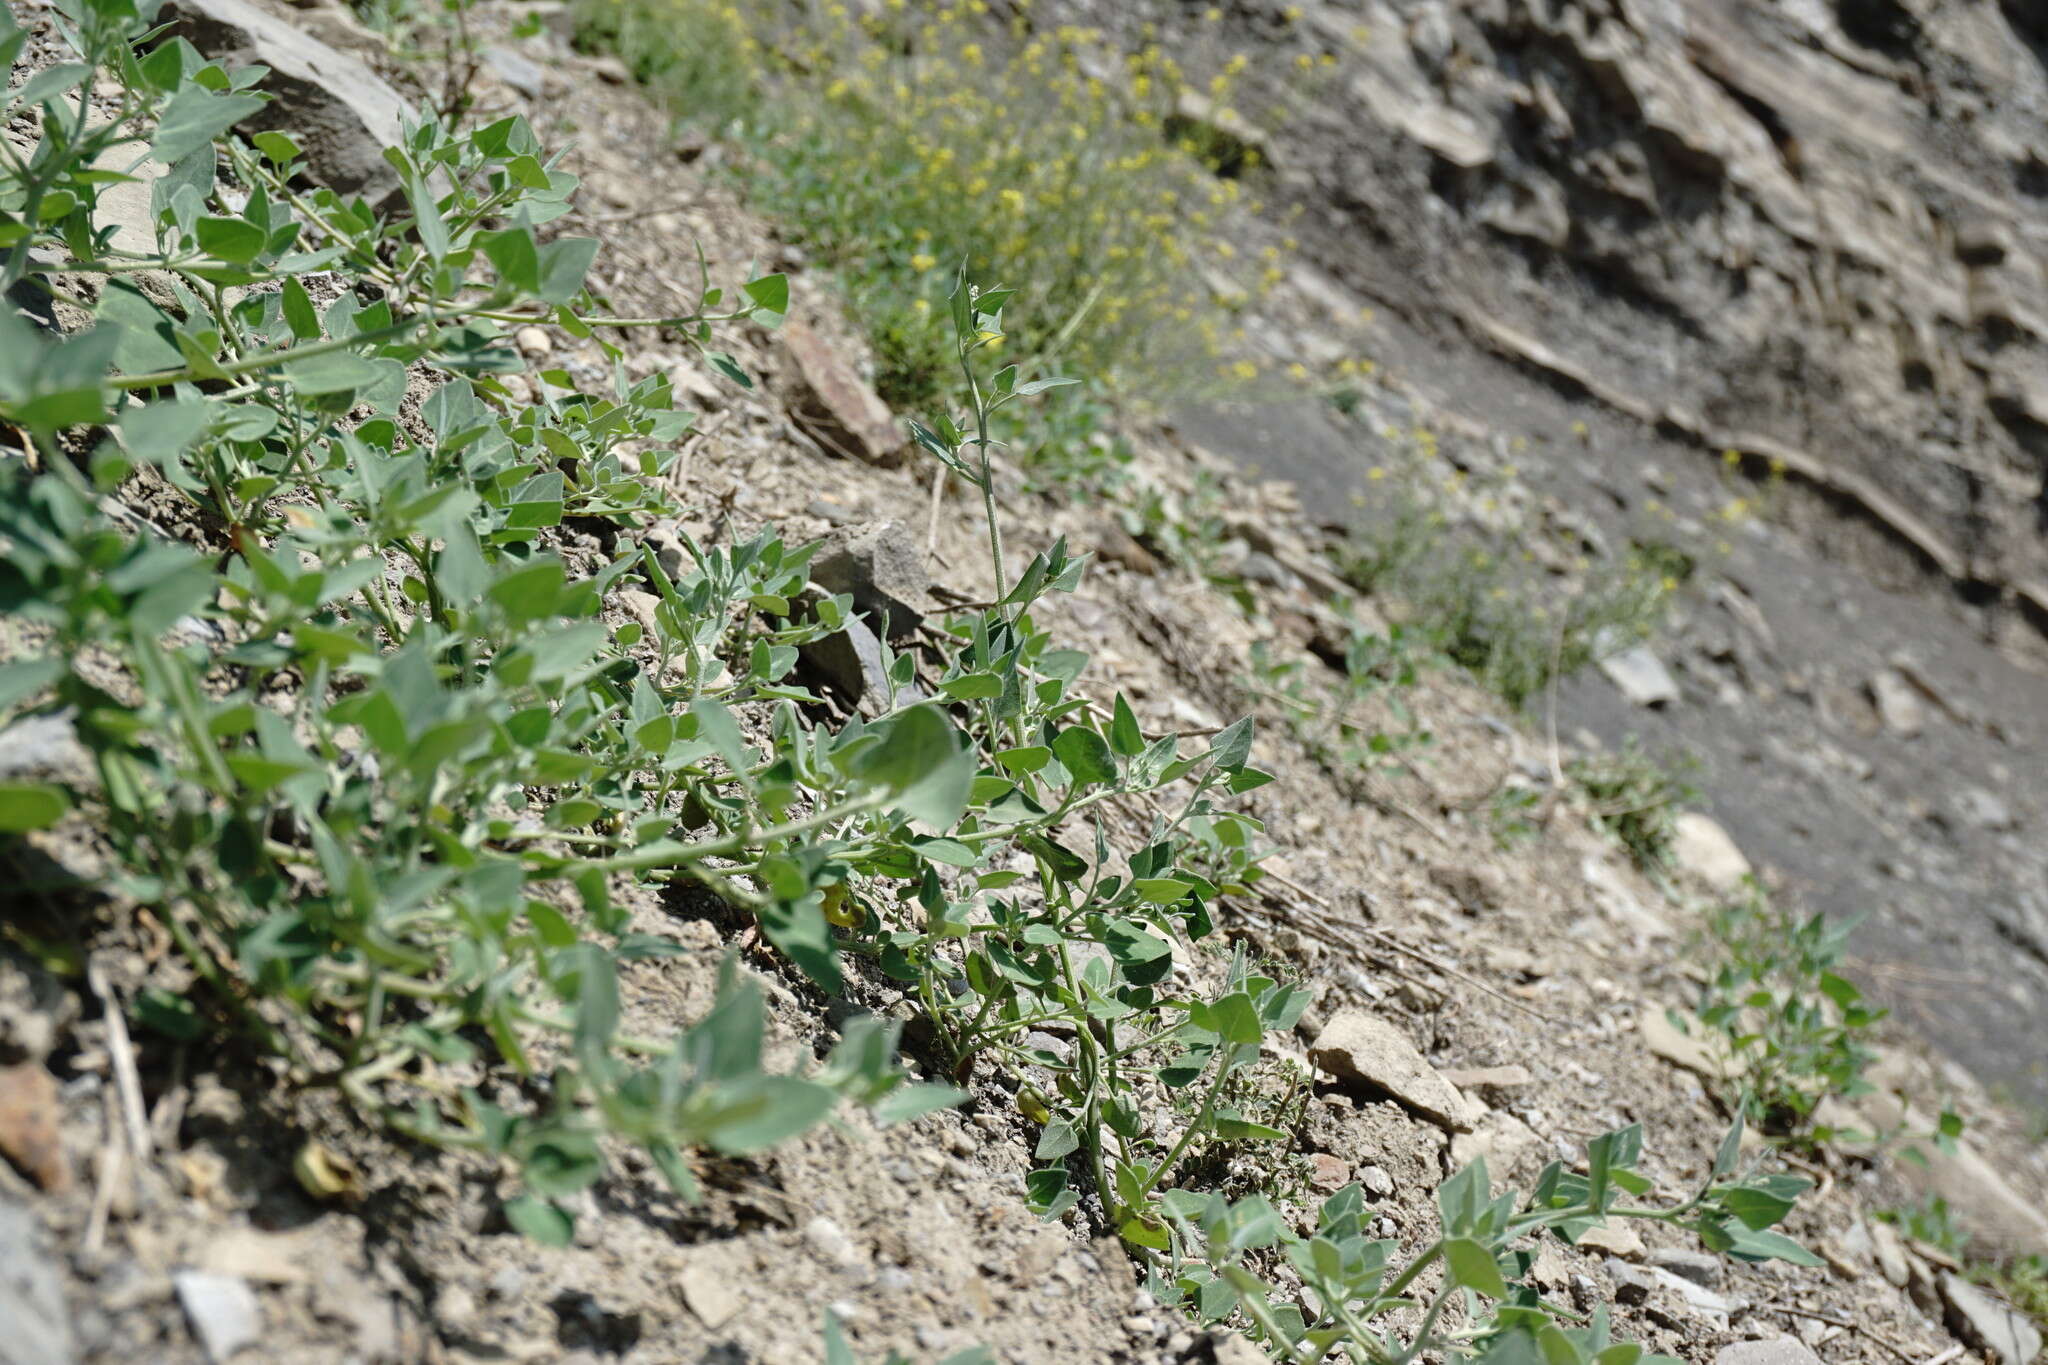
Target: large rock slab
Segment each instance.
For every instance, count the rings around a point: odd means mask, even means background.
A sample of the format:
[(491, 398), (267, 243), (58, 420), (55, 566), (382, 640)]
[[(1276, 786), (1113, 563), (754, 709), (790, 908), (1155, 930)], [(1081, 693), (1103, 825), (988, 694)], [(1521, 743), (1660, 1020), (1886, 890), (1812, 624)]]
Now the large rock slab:
[(1948, 1310), (1945, 1316), (1949, 1327), (1968, 1342), (1996, 1357), (2002, 1365), (2031, 1365), (2042, 1348), (2042, 1336), (2032, 1323), (1976, 1286), (1951, 1273), (1943, 1275), (1939, 1285)]
[(1333, 1016), (1309, 1047), (1310, 1059), (1317, 1067), (1341, 1079), (1355, 1081), (1392, 1097), (1397, 1103), (1440, 1126), (1460, 1133), (1472, 1131), (1474, 1118), (1470, 1104), (1423, 1057), (1406, 1035), (1389, 1023), (1356, 1009), (1345, 1009)]
[(258, 89), (275, 97), (266, 108), (237, 126), (247, 132), (275, 129), (288, 132), (304, 152), (311, 177), (340, 193), (381, 201), (399, 189), (396, 173), (383, 157), (383, 148), (402, 142), (401, 116), (409, 111), (399, 94), (358, 58), (335, 49), (292, 24), (242, 0), (174, 0), (165, 17), (177, 17), (178, 31), (208, 57), (269, 68)]
[(814, 555), (809, 578), (828, 592), (851, 594), (856, 611), (871, 618), (871, 625), (887, 638), (898, 639), (916, 629), (929, 605), (929, 580), (922, 555), (906, 527), (901, 522), (887, 521), (842, 529), (829, 535)]

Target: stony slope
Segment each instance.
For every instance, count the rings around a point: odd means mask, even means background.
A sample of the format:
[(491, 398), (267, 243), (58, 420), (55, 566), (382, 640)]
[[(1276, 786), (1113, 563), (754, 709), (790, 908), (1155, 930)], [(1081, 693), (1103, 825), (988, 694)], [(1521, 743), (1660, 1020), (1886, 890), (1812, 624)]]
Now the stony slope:
[[(1135, 1293), (1123, 1252), (1082, 1224), (1038, 1227), (1019, 1194), (1035, 1133), (1006, 1093), (984, 1086), (967, 1109), (882, 1135), (855, 1121), (758, 1160), (707, 1167), (708, 1202), (686, 1207), (631, 1179), (598, 1186), (573, 1249), (546, 1251), (491, 1223), (496, 1173), (377, 1139), (325, 1098), (278, 1091), (255, 1060), (142, 1043), (148, 1149), (120, 1168), (125, 1041), (84, 984), (53, 981), (6, 959), (7, 1128), (55, 1124), (57, 1154), (38, 1187), (1, 1165), (0, 1291), (13, 1295), (0, 1359), (581, 1360), (812, 1360), (823, 1307), (840, 1309), (863, 1360), (893, 1349), (920, 1360), (980, 1342), (1011, 1362), (1242, 1360), (1228, 1339), (1203, 1341)], [(1680, 951), (1693, 927), (1565, 802), (1537, 840), (1503, 852), (1467, 798), (1544, 771), (1548, 746), (1476, 690), (1435, 675), (1415, 704), (1437, 741), (1426, 771), (1375, 780), (1321, 768), (1266, 708), (1260, 761), (1284, 778), (1254, 799), (1278, 851), (1269, 893), (1228, 907), (1227, 936), (1298, 971), (1318, 997), (1301, 1033), (1321, 1059), (1282, 1187), (1298, 1197), (1358, 1177), (1389, 1234), (1412, 1246), (1431, 1235), (1431, 1193), (1449, 1170), (1483, 1150), (1501, 1175), (1519, 1174), (1619, 1121), (1649, 1124), (1659, 1186), (1679, 1190), (1705, 1166), (1723, 1117), (1655, 1023), (1694, 994)], [(1827, 1271), (1745, 1267), (1634, 1237), (1549, 1253), (1535, 1272), (1548, 1290), (1582, 1307), (1612, 1301), (1623, 1334), (1687, 1358), (1741, 1365), (1931, 1359), (1950, 1349), (1949, 1322), (1978, 1342), (2003, 1321), (1945, 1278), (1936, 1252), (1902, 1248), (1869, 1216), (1902, 1177), (1836, 1154), (1791, 1231), (1827, 1251)], [(479, 82), (484, 110), (525, 109), (547, 135), (577, 130), (584, 218), (608, 243), (599, 286), (621, 305), (671, 305), (673, 265), (700, 242), (715, 264), (803, 259), (723, 192), (664, 156), (664, 121), (595, 65), (543, 47), (538, 71), (507, 61)], [(677, 349), (642, 344), (628, 368), (676, 370), (709, 414), (681, 475), (694, 510), (684, 526), (705, 542), (736, 538), (770, 522), (801, 538), (886, 521), (926, 504), (921, 470), (874, 468), (814, 440), (817, 375), (779, 337), (752, 336), (741, 359), (773, 383), (751, 395), (712, 383)], [(1246, 584), (1248, 611), (1184, 568), (1107, 558), (1063, 609), (1061, 635), (1092, 652), (1152, 728), (1207, 728), (1244, 707), (1243, 663), (1254, 640), (1301, 655), (1330, 620), (1311, 571)], [(1997, 1108), (1905, 1047), (1886, 1064), (1885, 1089), (1920, 1102), (1954, 1095), (2004, 1174), (1942, 1172), (1989, 1228), (2004, 1216), (2027, 1237), (2026, 1196), (2041, 1180)], [(695, 951), (634, 969), (628, 1011), (658, 1028), (700, 1013), (731, 921), (679, 897), (637, 909)], [(1249, 484), (1222, 467), (1211, 470), (1276, 564), (1312, 568), (1318, 532), (1289, 489)], [(772, 983), (776, 1050), (796, 1056), (829, 1042), (844, 1014), (758, 946), (747, 960)], [(148, 923), (115, 902), (98, 909), (105, 989), (126, 996), (148, 981), (176, 985)], [(956, 501), (938, 519), (929, 591), (961, 602), (987, 596), (977, 512)], [(798, 268), (795, 311), (826, 339), (808, 359), (858, 394), (859, 348), (826, 289)], [(1117, 543), (1101, 512), (1045, 498), (1009, 508), (1018, 542)], [(289, 1167), (312, 1137), (361, 1173), (353, 1207), (314, 1203)], [(1146, 477), (1183, 489), (1205, 457), (1171, 433), (1133, 429)], [(524, 338), (531, 360), (597, 383), (600, 359), (564, 334)], [(1399, 1069), (1354, 1036), (1353, 1011), (1381, 1020), (1416, 1051)], [(330, 13), (324, 28), (378, 58), (377, 45)], [(891, 1010), (884, 982), (861, 981), (853, 1004)], [(1197, 979), (1217, 964), (1191, 951), (1180, 970)], [(627, 620), (637, 603), (621, 592), (607, 615)]]
[[(1640, 732), (1670, 757), (1696, 757), (1711, 806), (1756, 855), (1831, 914), (1869, 916), (1866, 950), (1885, 998), (1984, 1077), (2041, 1106), (2048, 1090), (2039, 1051), (2015, 1053), (1992, 1040), (2048, 1028), (2048, 870), (2037, 839), (2048, 688), (2041, 683), (2044, 448), (2042, 113), (2048, 102), (2038, 18), (2024, 5), (1911, 3), (1491, 3), (1481, 0), (1382, 0), (1161, 10), (1071, 1), (1050, 13), (1136, 39), (1140, 24), (1193, 64), (1220, 50), (1250, 52), (1267, 85), (1239, 102), (1256, 113), (1304, 248), (1286, 324), (1260, 334), (1269, 351), (1317, 370), (1357, 347), (1378, 358), (1405, 393), (1495, 441), (1491, 468), (1518, 465), (1552, 529), (1571, 541), (1590, 523), (1612, 544), (1671, 543), (1710, 567), (1680, 601), (1665, 659), (1677, 668), (1677, 699), (1643, 712), (1595, 676), (1565, 691), (1562, 724), (1614, 743)], [(1218, 452), (1299, 481), (1324, 508), (1384, 496), (1363, 477), (1408, 404), (1395, 400), (1348, 424), (1316, 405), (1278, 405), (1253, 414), (1190, 414), (1185, 428)], [(1731, 491), (1722, 460), (1731, 449), (1745, 476), (1785, 478), (1770, 527), (1729, 538), (1714, 514)], [(1280, 81), (1297, 56), (1335, 59), (1326, 76)], [(1887, 717), (1879, 700), (1905, 695), (1913, 708)], [(1380, 316), (1361, 333), (1349, 321), (1367, 304)]]

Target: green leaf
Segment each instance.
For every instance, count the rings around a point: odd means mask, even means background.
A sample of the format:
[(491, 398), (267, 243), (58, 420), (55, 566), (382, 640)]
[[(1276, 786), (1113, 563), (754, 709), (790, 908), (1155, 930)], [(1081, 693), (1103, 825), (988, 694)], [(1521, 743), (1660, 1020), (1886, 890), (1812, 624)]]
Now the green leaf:
[(1226, 1042), (1239, 1045), (1258, 1044), (1263, 1038), (1264, 1026), (1249, 995), (1243, 991), (1234, 991), (1207, 1005), (1198, 1021), (1200, 1025), (1216, 1033)]
[(1071, 1121), (1061, 1118), (1056, 1118), (1045, 1126), (1034, 1152), (1034, 1159), (1041, 1161), (1052, 1161), (1060, 1159), (1077, 1150), (1081, 1143), (1078, 1134)]
[(1073, 726), (1062, 731), (1051, 744), (1054, 755), (1067, 769), (1075, 783), (1088, 785), (1113, 783), (1117, 776), (1115, 759), (1107, 742), (1093, 730), (1083, 726)]
[(231, 126), (261, 109), (267, 101), (263, 97), (250, 94), (214, 94), (195, 84), (181, 89), (167, 105), (150, 148), (152, 158), (166, 165), (180, 161), (188, 154), (213, 141)]
[(414, 212), (416, 230), (423, 246), (432, 260), (438, 264), (450, 251), (450, 241), (446, 225), (441, 218), (435, 197), (417, 173), (409, 173), (405, 178), (405, 192)]
[(858, 1361), (846, 1339), (837, 1315), (829, 1307), (825, 1310), (823, 1332), (825, 1348), (825, 1365), (858, 1365)]
[(163, 1036), (182, 1042), (194, 1042), (205, 1031), (205, 1024), (196, 1007), (188, 997), (174, 994), (159, 987), (147, 987), (136, 998), (135, 1009), (138, 1022)]
[(11, 706), (53, 684), (66, 672), (66, 666), (62, 660), (53, 656), (18, 660), (0, 666), (0, 708)]
[(730, 1155), (741, 1155), (775, 1145), (810, 1128), (826, 1116), (837, 1101), (837, 1093), (828, 1086), (794, 1077), (759, 1074), (702, 1088), (688, 1104), (690, 1123), (700, 1141)]
[(586, 274), (594, 259), (599, 244), (595, 238), (557, 238), (540, 250), (538, 263), (539, 281), (535, 291), (545, 302), (567, 305), (581, 292)]
[(481, 234), (476, 239), (505, 282), (524, 293), (537, 293), (541, 284), (539, 251), (531, 227), (522, 226)]
[(530, 1195), (521, 1195), (505, 1202), (503, 1209), (507, 1221), (514, 1230), (540, 1244), (553, 1247), (566, 1247), (572, 1242), (574, 1231), (573, 1216), (553, 1203)]
[(382, 377), (383, 371), (373, 360), (345, 351), (333, 351), (295, 360), (287, 357), (281, 367), (280, 374), (301, 393), (309, 395), (337, 394), (367, 388)]
[(20, 782), (0, 782), (0, 833), (22, 833), (49, 827), (62, 818), (70, 808), (69, 796), (60, 788), (48, 784)]
[(1251, 718), (1245, 717), (1227, 727), (1215, 737), (1210, 752), (1218, 769), (1225, 772), (1241, 768), (1249, 757), (1253, 737)]
[(297, 158), (301, 153), (299, 146), (289, 135), (279, 131), (267, 130), (253, 135), (249, 141), (268, 159), (278, 165), (284, 165)]
[(92, 66), (72, 63), (49, 67), (29, 79), (19, 90), (12, 92), (11, 98), (25, 105), (33, 106), (75, 87), (91, 75), (93, 70)]
[(1734, 1120), (1719, 1146), (1712, 1169), (1712, 1178), (1717, 1180), (1733, 1171), (1740, 1155), (1741, 1142), (1745, 1126), (1743, 1107), (1738, 1107)]
[(789, 293), (788, 279), (784, 274), (777, 273), (758, 278), (745, 284), (743, 290), (756, 307), (779, 315), (788, 313)]
[(901, 711), (884, 723), (881, 741), (857, 752), (852, 761), (852, 776), (887, 792), (898, 811), (939, 831), (952, 827), (966, 808), (976, 768), (972, 752), (960, 743), (959, 732), (934, 705), (920, 705)]
[(196, 237), (202, 250), (219, 259), (234, 264), (246, 264), (262, 254), (269, 236), (262, 228), (242, 219), (208, 216), (199, 219), (195, 226)]
[(1722, 1193), (1720, 1201), (1723, 1208), (1747, 1227), (1760, 1230), (1772, 1226), (1790, 1213), (1804, 1185), (1789, 1189), (1758, 1183), (1730, 1189)]
[(1283, 1130), (1249, 1120), (1230, 1112), (1219, 1111), (1212, 1121), (1212, 1128), (1219, 1138), (1236, 1141), (1271, 1141), (1285, 1139), (1290, 1135)]
[(993, 698), (1002, 695), (1003, 681), (998, 675), (991, 673), (971, 673), (939, 683), (940, 688), (947, 696), (961, 700), (973, 700)]
[(764, 933), (772, 943), (815, 983), (829, 994), (838, 995), (844, 986), (830, 926), (815, 894), (801, 894), (790, 898), (780, 898), (758, 908), (757, 915)]
[(1176, 878), (1160, 877), (1156, 878), (1140, 878), (1132, 881), (1132, 889), (1143, 902), (1156, 905), (1173, 905), (1186, 897), (1193, 888), (1193, 883)]
[(1014, 392), (1020, 396), (1029, 396), (1056, 387), (1071, 385), (1079, 383), (1078, 379), (1063, 377), (1053, 377), (1029, 381), (1016, 387)]
[(1171, 1244), (1170, 1233), (1163, 1224), (1146, 1221), (1140, 1217), (1134, 1216), (1126, 1219), (1119, 1229), (1119, 1236), (1127, 1243), (1156, 1250), (1167, 1250)]
[(1468, 1238), (1452, 1238), (1445, 1242), (1443, 1250), (1450, 1274), (1459, 1284), (1489, 1297), (1504, 1299), (1507, 1295), (1507, 1287), (1493, 1255), (1478, 1242)]
[(1728, 1254), (1747, 1261), (1783, 1260), (1796, 1265), (1815, 1267), (1823, 1264), (1822, 1259), (1785, 1235), (1769, 1230), (1738, 1225), (1728, 1230)]
[(935, 1083), (914, 1083), (900, 1086), (873, 1104), (870, 1111), (879, 1125), (885, 1128), (961, 1104), (970, 1097), (967, 1092), (951, 1085)]
[(579, 1055), (586, 1059), (601, 1058), (607, 1051), (620, 1019), (620, 1004), (616, 965), (610, 954), (597, 944), (587, 942), (563, 954), (558, 963), (574, 972), (576, 980), (563, 991), (576, 1005), (574, 1040)]
[(733, 357), (724, 352), (706, 351), (704, 357), (714, 370), (742, 388), (751, 390), (754, 386), (753, 379)]
[(1134, 757), (1143, 753), (1146, 747), (1141, 730), (1134, 714), (1123, 694), (1119, 692), (1114, 699), (1110, 740), (1111, 746), (1117, 754), (1127, 757)]
[(1451, 1236), (1462, 1236), (1472, 1231), (1490, 1197), (1490, 1181), (1485, 1159), (1481, 1156), (1443, 1182), (1436, 1194), (1445, 1232)]

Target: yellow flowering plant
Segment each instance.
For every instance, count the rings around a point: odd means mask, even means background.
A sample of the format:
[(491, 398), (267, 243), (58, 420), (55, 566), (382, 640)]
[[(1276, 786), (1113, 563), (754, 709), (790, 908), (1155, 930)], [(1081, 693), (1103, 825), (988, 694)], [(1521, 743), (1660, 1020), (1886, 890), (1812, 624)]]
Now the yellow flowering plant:
[(1189, 72), (1156, 45), (1123, 52), (1097, 29), (1037, 24), (1027, 7), (1005, 27), (974, 3), (880, 6), (859, 14), (840, 4), (780, 12), (704, 0), (584, 0), (579, 10), (584, 40), (613, 46), (679, 114), (730, 132), (747, 148), (748, 190), (764, 210), (801, 226), (838, 277), (878, 350), (878, 387), (899, 408), (928, 406), (949, 363), (926, 320), (956, 270), (1031, 280), (1044, 306), (1009, 339), (1015, 358), (1073, 365), (1119, 395), (1160, 395), (1238, 386), (1260, 375), (1241, 347), (1234, 317), (1283, 277), (1272, 254), (1247, 264), (1227, 240), (1254, 200), (1241, 179), (1260, 172), (1248, 125), (1228, 104), (1249, 63), (1242, 54), (1224, 58), (1206, 75)]

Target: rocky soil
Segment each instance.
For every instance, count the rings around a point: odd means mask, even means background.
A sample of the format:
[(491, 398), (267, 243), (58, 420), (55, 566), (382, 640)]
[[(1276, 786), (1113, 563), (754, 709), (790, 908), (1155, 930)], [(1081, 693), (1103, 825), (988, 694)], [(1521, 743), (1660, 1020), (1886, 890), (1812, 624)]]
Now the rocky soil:
[[(539, 1248), (492, 1220), (500, 1172), (372, 1135), (328, 1096), (284, 1090), (257, 1059), (128, 1037), (112, 1007), (149, 982), (177, 985), (151, 921), (114, 902), (96, 906), (92, 977), (65, 981), (1, 958), (0, 1363), (145, 1360), (776, 1362), (817, 1360), (827, 1305), (844, 1319), (860, 1360), (933, 1358), (980, 1343), (1005, 1362), (1244, 1362), (1245, 1343), (1196, 1334), (1140, 1294), (1119, 1246), (1082, 1223), (1038, 1225), (1021, 1200), (1034, 1129), (992, 1085), (962, 1109), (883, 1134), (854, 1118), (756, 1160), (705, 1165), (706, 1202), (685, 1206), (630, 1176), (598, 1185), (570, 1249)], [(1511, 783), (1541, 784), (1553, 758), (1543, 729), (1448, 675), (1431, 675), (1415, 706), (1436, 740), (1421, 771), (1363, 783), (1320, 766), (1263, 707), (1259, 762), (1283, 779), (1249, 798), (1277, 847), (1265, 895), (1221, 910), (1226, 937), (1287, 966), (1317, 993), (1293, 1055), (1313, 1079), (1302, 1141), (1275, 1164), (1292, 1210), (1355, 1177), (1388, 1235), (1412, 1249), (1431, 1239), (1436, 1184), (1477, 1153), (1512, 1179), (1619, 1122), (1644, 1121), (1661, 1194), (1698, 1179), (1724, 1123), (1699, 1071), (1711, 1065), (1659, 1024), (1698, 991), (1685, 949), (1716, 865), (1696, 864), (1671, 902), (1562, 799), (1536, 839), (1503, 851), (1474, 801)], [(1884, 590), (1858, 580), (1824, 507), (1799, 507), (1734, 550), (1720, 576), (1744, 593), (1690, 604), (1676, 653), (1679, 696), (1653, 718), (1708, 754), (1715, 811), (1751, 855), (1823, 905), (1856, 858), (1942, 942), (1978, 943), (2005, 866), (2028, 867), (2023, 824), (2045, 814), (1990, 774), (1994, 762), (2024, 772), (2040, 689), (1908, 562)], [(693, 536), (720, 542), (772, 524), (794, 539), (901, 520), (922, 549), (929, 472), (859, 459), (863, 428), (880, 444), (856, 335), (801, 252), (670, 147), (664, 118), (546, 30), (527, 44), (494, 41), (477, 84), (482, 113), (523, 110), (551, 144), (575, 137), (582, 228), (606, 240), (593, 284), (632, 310), (678, 305), (675, 265), (701, 245), (715, 270), (772, 260), (791, 272), (805, 334), (741, 337), (740, 361), (769, 382), (748, 393), (708, 378), (679, 346), (636, 340), (629, 371), (672, 370), (707, 412), (678, 472)], [(1873, 1211), (1938, 1189), (1983, 1238), (2048, 1252), (2048, 1159), (1973, 1078), (1898, 1029), (1865, 1110), (1878, 1123), (1953, 1102), (1973, 1125), (1963, 1154), (1919, 1168), (1831, 1151), (1789, 1231), (1825, 1254), (1825, 1270), (1748, 1266), (1630, 1233), (1547, 1250), (1537, 1278), (1561, 1302), (1614, 1304), (1619, 1335), (1716, 1365), (1930, 1362), (1979, 1353), (2021, 1365), (2039, 1348), (2021, 1322), (1963, 1282), (1938, 1248), (1905, 1244)], [(1298, 406), (1261, 413), (1194, 413), (1130, 432), (1145, 477), (1185, 490), (1198, 469), (1216, 479), (1276, 570), (1243, 585), (1245, 608), (1184, 568), (1109, 553), (1060, 610), (1057, 629), (1131, 698), (1148, 730), (1209, 728), (1246, 708), (1244, 665), (1255, 640), (1298, 655), (1333, 624), (1313, 573), (1320, 507), (1355, 480), (1377, 430)], [(1684, 513), (1701, 457), (1681, 441), (1487, 360), (1457, 330), (1424, 324), (1419, 299), (1372, 334), (1396, 379), (1368, 395), (1367, 416), (1441, 428), (1451, 459), (1500, 464), (1520, 436), (1533, 508), (1578, 506), (1623, 528), (1647, 487)], [(735, 924), (679, 896), (636, 909), (693, 951), (631, 968), (628, 1011), (653, 1030), (695, 1018)], [(1873, 982), (1994, 1011), (2006, 1054), (2044, 1008), (1933, 974), (1999, 968), (1998, 984), (2028, 981), (2014, 959), (1912, 962), (1892, 916), (1874, 924)], [(828, 1002), (769, 952), (746, 957), (770, 985), (775, 1052), (788, 1059), (829, 1047), (847, 1008), (895, 1008), (879, 979)], [(987, 596), (978, 509), (956, 498), (937, 517), (925, 591), (960, 602)], [(1014, 542), (1120, 545), (1103, 513), (1048, 496), (1008, 508)], [(406, 90), (436, 73), (397, 60), (337, 9), (293, 11), (294, 27), (363, 57)], [(1591, 677), (1560, 699), (1563, 730), (1645, 725)], [(521, 337), (532, 363), (603, 383), (599, 354), (562, 333)], [(344, 1172), (336, 1200), (317, 1201), (291, 1167), (310, 1139)], [(1416, 133), (1357, 163), (1389, 177), (1416, 160)], [(1231, 457), (1256, 448), (1298, 486), (1246, 477)], [(869, 684), (856, 661), (838, 678), (849, 707)], [(1875, 536), (1855, 539), (1855, 563), (1879, 562)], [(1190, 950), (1179, 970), (1199, 977), (1217, 964)], [(1476, 220), (1464, 251), (1499, 250)], [(607, 607), (620, 620), (640, 606), (627, 590)], [(49, 12), (14, 1), (24, 23), (47, 25)], [(1455, 40), (1480, 20), (1446, 11)]]
[[(1179, 53), (1251, 52), (1250, 79), (1330, 54), (1331, 74), (1246, 96), (1308, 257), (1261, 344), (1314, 370), (1362, 348), (1394, 379), (1348, 422), (1315, 403), (1186, 416), (1182, 429), (1218, 453), (1298, 482), (1312, 507), (1385, 497), (1365, 481), (1383, 428), (1407, 429), (1416, 408), (1474, 437), (1473, 469), (1519, 468), (1535, 517), (1574, 541), (1591, 524), (1609, 545), (1669, 543), (1708, 565), (1681, 600), (1664, 653), (1679, 694), (1647, 711), (1595, 674), (1564, 690), (1559, 723), (1612, 744), (1635, 732), (1666, 755), (1695, 757), (1710, 806), (1757, 860), (1830, 914), (1869, 917), (1862, 941), (1869, 979), (1893, 1007), (1982, 1077), (2036, 1108), (2048, 1106), (2048, 1053), (2001, 1040), (2048, 1034), (2048, 859), (2043, 842), (2048, 580), (2048, 363), (2042, 267), (2048, 248), (2048, 77), (2038, 5), (1919, 0), (1326, 0), (1164, 10), (1059, 0), (1052, 13), (1136, 38), (1141, 23)], [(1769, 523), (1731, 538), (1711, 514), (1730, 497), (1724, 455), (1746, 475), (1785, 480)]]

